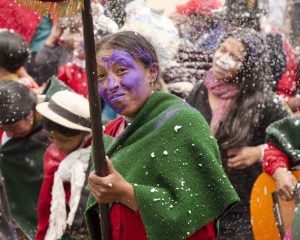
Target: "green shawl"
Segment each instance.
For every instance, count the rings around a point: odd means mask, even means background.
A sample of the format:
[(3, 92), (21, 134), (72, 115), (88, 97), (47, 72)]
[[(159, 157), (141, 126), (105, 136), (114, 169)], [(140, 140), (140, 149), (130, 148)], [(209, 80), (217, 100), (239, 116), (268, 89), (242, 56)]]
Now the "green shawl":
[(0, 148), (0, 168), (4, 177), (8, 195), (9, 202), (11, 209), (12, 217), (26, 236), (30, 239), (34, 239), (37, 226), (37, 206), (39, 194), (43, 178), (43, 159), (44, 153), (48, 145), (48, 140), (46, 135), (42, 130), (42, 125), (39, 123), (34, 125), (32, 133), (28, 136), (18, 139), (11, 139)]
[(278, 148), (289, 156), (289, 161), (293, 164), (291, 165), (296, 165), (300, 160), (300, 116), (291, 116), (275, 122), (268, 127), (266, 131), (267, 135), (266, 140), (267, 142), (271, 142)]
[[(294, 166), (300, 163), (300, 118), (299, 114), (294, 116), (288, 117), (273, 123), (266, 129), (267, 135), (266, 140), (273, 143), (276, 147), (285, 153), (289, 156), (289, 162)], [(300, 208), (300, 204), (296, 207), (292, 225), (292, 239), (299, 239), (300, 235)]]
[[(114, 166), (133, 186), (141, 217), (149, 240), (184, 239), (206, 224), (221, 217), (231, 206), (239, 200), (221, 166), (220, 157), (216, 141), (212, 134), (208, 125), (199, 112), (188, 105), (181, 99), (169, 94), (157, 92), (150, 97), (131, 123), (119, 137), (111, 144), (106, 153), (112, 160)], [(87, 222), (92, 240), (100, 238), (96, 234), (95, 218), (97, 209), (95, 199), (90, 195), (86, 212)]]

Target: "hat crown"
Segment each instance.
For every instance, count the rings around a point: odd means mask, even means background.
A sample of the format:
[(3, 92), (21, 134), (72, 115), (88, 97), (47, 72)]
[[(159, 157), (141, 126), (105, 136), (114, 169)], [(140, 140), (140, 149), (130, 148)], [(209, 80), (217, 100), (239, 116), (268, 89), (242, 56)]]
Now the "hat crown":
[(73, 92), (71, 92), (67, 90), (63, 90), (56, 93), (52, 96), (51, 101), (55, 102), (56, 104), (72, 113), (85, 118), (89, 118), (90, 116), (89, 108), (89, 104), (88, 100), (84, 97), (80, 95)]

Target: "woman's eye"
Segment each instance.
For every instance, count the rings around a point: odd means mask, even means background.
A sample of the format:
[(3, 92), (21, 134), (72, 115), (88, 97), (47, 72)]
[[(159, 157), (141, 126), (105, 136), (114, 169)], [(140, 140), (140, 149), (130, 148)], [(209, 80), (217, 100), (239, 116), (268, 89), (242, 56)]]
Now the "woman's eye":
[(120, 68), (117, 70), (117, 74), (120, 75), (121, 75), (127, 72), (129, 70), (126, 68)]
[(102, 73), (98, 73), (97, 76), (98, 81), (103, 81), (105, 77), (105, 74)]

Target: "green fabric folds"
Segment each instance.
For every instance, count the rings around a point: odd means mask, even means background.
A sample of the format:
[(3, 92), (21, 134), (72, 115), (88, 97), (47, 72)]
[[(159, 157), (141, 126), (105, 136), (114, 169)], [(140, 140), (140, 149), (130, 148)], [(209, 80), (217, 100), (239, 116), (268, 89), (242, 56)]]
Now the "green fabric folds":
[(291, 116), (293, 117), (288, 117), (281, 120), (275, 122), (268, 127), (266, 131), (267, 135), (266, 140), (267, 142), (271, 142), (279, 149), (285, 153), (289, 156), (289, 160), (292, 165), (296, 165), (300, 160), (300, 116)]
[(37, 206), (39, 194), (43, 178), (43, 159), (44, 153), (48, 145), (48, 140), (46, 135), (42, 129), (42, 125), (39, 123), (34, 125), (32, 133), (26, 137), (18, 139), (11, 139), (0, 148), (0, 168), (4, 177), (8, 195), (9, 202), (13, 219), (29, 239), (34, 239), (37, 226)]
[[(293, 168), (293, 166), (299, 165), (300, 159), (300, 115), (293, 115), (295, 116), (288, 117), (273, 123), (267, 129), (267, 136), (266, 138), (267, 142), (271, 142), (279, 149), (288, 155), (289, 159), (289, 162)], [(300, 235), (300, 204), (296, 207), (294, 217), (292, 223), (292, 239), (299, 239)]]
[(51, 97), (56, 93), (63, 90), (67, 90), (73, 92), (73, 90), (63, 82), (58, 79), (54, 76), (50, 77), (52, 78), (49, 78), (46, 86), (42, 94), (45, 95), (45, 100), (43, 101), (47, 102), (50, 101)]
[[(206, 122), (197, 110), (193, 109), (181, 99), (169, 94), (157, 92), (150, 97), (131, 123), (107, 150), (107, 154), (112, 160), (114, 166), (134, 187), (135, 194), (142, 219), (149, 240), (184, 239), (191, 235), (198, 229), (210, 222), (221, 217), (231, 206), (239, 200), (222, 168), (217, 144)], [(86, 213), (91, 239), (97, 239), (96, 234), (97, 230), (93, 218), (97, 217), (95, 200), (90, 196)]]

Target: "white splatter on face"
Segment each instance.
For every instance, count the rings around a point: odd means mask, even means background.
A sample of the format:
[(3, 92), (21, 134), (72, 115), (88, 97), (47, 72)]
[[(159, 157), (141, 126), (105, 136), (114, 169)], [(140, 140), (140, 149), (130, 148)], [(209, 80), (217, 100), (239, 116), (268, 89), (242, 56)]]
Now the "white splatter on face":
[(213, 66), (212, 68), (214, 76), (219, 80), (226, 81), (224, 82), (229, 82), (236, 77), (238, 73), (242, 66), (242, 63), (244, 55), (244, 45), (238, 40), (234, 38), (230, 37), (223, 42), (217, 50), (214, 55), (213, 62)]

